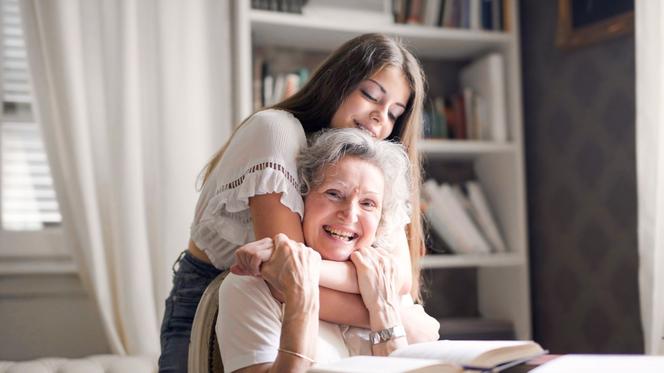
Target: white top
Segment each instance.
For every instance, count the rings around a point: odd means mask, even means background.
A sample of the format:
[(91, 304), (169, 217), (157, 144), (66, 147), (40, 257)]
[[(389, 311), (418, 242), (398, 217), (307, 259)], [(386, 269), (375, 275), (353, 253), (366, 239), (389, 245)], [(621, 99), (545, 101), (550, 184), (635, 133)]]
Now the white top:
[(248, 201), (251, 196), (273, 193), (282, 193), (281, 204), (303, 217), (303, 201), (299, 191), (296, 162), (297, 153), (307, 144), (305, 133), (300, 121), (288, 112), (270, 109), (258, 112), (246, 120), (231, 139), (221, 159), (210, 175), (200, 194), (190, 232), (191, 238), (196, 245), (207, 254), (214, 266), (220, 269), (228, 269), (233, 262), (233, 254), (239, 246), (255, 240)]
[[(225, 372), (230, 372), (256, 364), (275, 361), (278, 353), (283, 316), (283, 309), (281, 304), (273, 298), (268, 287), (262, 278), (250, 276), (240, 276), (230, 273), (221, 284), (219, 291), (219, 311), (215, 328)], [(317, 342), (317, 352), (314, 358), (317, 363), (325, 363), (356, 355), (373, 355), (369, 337), (370, 331), (366, 329), (331, 323), (320, 320)], [(413, 301), (408, 293), (401, 298), (402, 307), (413, 306)]]
[[(280, 342), (281, 325), (283, 317), (282, 305), (272, 297), (268, 287), (262, 278), (229, 274), (222, 283), (219, 292), (219, 312), (215, 328), (225, 372), (232, 372), (256, 364), (276, 361)], [(339, 326), (325, 321), (320, 321), (316, 355), (314, 359), (318, 362), (329, 362), (350, 356), (349, 351), (344, 341), (344, 336)]]

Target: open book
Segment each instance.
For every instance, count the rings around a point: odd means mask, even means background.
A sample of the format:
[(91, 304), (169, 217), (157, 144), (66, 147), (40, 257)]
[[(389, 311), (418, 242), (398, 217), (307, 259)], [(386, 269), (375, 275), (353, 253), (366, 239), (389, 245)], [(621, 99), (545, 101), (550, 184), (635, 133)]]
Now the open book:
[(389, 357), (367, 356), (356, 356), (329, 363), (315, 365), (307, 372), (322, 373), (347, 372), (387, 372), (391, 373), (406, 372), (428, 373), (426, 372), (457, 373), (466, 371), (497, 372), (519, 364), (545, 353), (539, 344), (532, 341), (460, 341), (444, 340), (434, 342), (415, 344), (401, 348), (393, 352)]

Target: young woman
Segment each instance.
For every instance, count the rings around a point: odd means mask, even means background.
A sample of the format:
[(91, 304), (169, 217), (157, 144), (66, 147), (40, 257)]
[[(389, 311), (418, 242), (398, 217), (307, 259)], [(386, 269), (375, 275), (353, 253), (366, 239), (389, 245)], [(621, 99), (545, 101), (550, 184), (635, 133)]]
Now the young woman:
[[(167, 300), (161, 334), (160, 371), (186, 372), (189, 337), (195, 311), (203, 291), (216, 276), (233, 264), (235, 250), (242, 245), (255, 240), (283, 233), (295, 241), (303, 242), (302, 224), (303, 204), (297, 180), (296, 156), (301, 148), (306, 145), (306, 136), (325, 128), (361, 128), (377, 138), (399, 141), (405, 146), (412, 165), (411, 188), (411, 210), (419, 211), (420, 162), (415, 146), (421, 131), (420, 125), (424, 92), (424, 77), (418, 62), (399, 42), (381, 34), (366, 34), (348, 41), (328, 57), (302, 89), (290, 98), (266, 110), (259, 111), (246, 119), (206, 167), (203, 177), (203, 186), (197, 206), (188, 248), (174, 264), (173, 288)], [(336, 262), (324, 261), (321, 268), (320, 319), (342, 324), (367, 326), (369, 321), (367, 310), (359, 296), (335, 290), (348, 285), (346, 275), (352, 265)], [(415, 300), (419, 298), (419, 276), (417, 260), (423, 253), (422, 228), (419, 214), (414, 212), (406, 229), (397, 229), (393, 243), (400, 262), (401, 288), (411, 292)], [(435, 335), (421, 325), (426, 315), (414, 313), (403, 321), (412, 341), (432, 339)], [(339, 312), (341, 304), (345, 312)]]
[[(398, 278), (393, 255), (374, 244), (399, 225), (400, 216), (409, 216), (408, 160), (402, 146), (391, 142), (375, 140), (362, 131), (355, 129), (328, 130), (316, 137), (310, 146), (302, 151), (298, 163), (304, 198), (304, 244), (298, 243), (281, 234), (275, 236), (273, 256), (262, 265), (261, 277), (228, 275), (221, 286), (219, 315), (216, 329), (225, 372), (290, 372), (305, 371), (313, 361), (325, 362), (359, 354), (386, 355), (394, 349), (407, 344), (400, 315), (401, 302), (397, 286)], [(323, 259), (333, 261), (352, 261), (356, 269), (361, 295), (365, 305), (369, 310), (370, 328), (378, 337), (392, 332), (392, 336), (372, 340), (367, 330), (319, 321), (319, 282)], [(279, 293), (283, 299), (283, 304), (272, 297)], [(244, 246), (263, 244), (259, 241)]]

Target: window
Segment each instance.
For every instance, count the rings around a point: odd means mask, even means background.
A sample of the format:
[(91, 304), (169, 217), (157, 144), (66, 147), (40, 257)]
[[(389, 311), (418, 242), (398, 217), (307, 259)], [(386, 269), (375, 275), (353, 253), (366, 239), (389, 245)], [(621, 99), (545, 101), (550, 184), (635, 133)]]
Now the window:
[[(31, 85), (25, 44), (21, 22), (18, 0), (0, 0), (1, 47), (0, 60), (1, 64), (0, 75), (2, 106), (0, 117), (0, 256), (0, 272), (24, 272), (36, 268), (34, 263), (57, 262), (62, 264), (63, 258), (69, 258), (68, 251), (64, 248), (61, 225), (61, 218), (39, 124), (35, 122), (33, 113), (35, 106)], [(60, 265), (56, 264), (47, 268), (50, 273)]]

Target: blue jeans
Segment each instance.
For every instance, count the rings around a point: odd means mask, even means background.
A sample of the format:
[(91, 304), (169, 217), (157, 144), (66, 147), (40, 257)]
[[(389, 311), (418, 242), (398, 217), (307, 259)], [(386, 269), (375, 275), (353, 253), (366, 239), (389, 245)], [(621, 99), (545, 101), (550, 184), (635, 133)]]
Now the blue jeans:
[(178, 258), (173, 266), (173, 287), (165, 303), (165, 312), (161, 328), (161, 355), (159, 359), (159, 372), (169, 372), (187, 373), (188, 352), (191, 330), (196, 310), (202, 295), (207, 287), (222, 271), (210, 264), (202, 261), (191, 255), (188, 251), (184, 251)]

